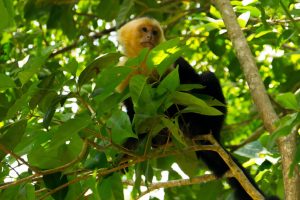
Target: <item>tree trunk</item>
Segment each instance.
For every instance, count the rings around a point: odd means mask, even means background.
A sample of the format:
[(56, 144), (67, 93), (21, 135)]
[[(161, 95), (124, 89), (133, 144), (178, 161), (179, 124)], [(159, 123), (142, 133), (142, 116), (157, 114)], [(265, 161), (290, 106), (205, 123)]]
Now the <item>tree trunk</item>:
[[(276, 128), (275, 123), (279, 118), (274, 110), (263, 83), (258, 71), (255, 60), (239, 25), (235, 14), (229, 0), (215, 0), (214, 2), (218, 8), (221, 13), (224, 22), (228, 32), (229, 37), (232, 42), (243, 71), (251, 93), (254, 102), (256, 106), (263, 121), (265, 127), (271, 134)], [(289, 173), (290, 165), (295, 157), (296, 145), (296, 134), (292, 133), (287, 136), (279, 138), (278, 141), (279, 149), (281, 154), (284, 183), (285, 195), (285, 200), (299, 200), (299, 177), (297, 167), (294, 170), (294, 175), (291, 177), (289, 177)]]

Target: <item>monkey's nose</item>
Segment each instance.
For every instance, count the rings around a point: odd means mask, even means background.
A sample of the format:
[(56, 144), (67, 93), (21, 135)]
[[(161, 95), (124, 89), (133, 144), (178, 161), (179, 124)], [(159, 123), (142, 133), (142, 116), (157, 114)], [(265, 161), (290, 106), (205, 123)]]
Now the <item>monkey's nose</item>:
[(153, 36), (152, 35), (150, 32), (149, 34), (147, 34), (146, 38), (149, 40), (151, 40)]

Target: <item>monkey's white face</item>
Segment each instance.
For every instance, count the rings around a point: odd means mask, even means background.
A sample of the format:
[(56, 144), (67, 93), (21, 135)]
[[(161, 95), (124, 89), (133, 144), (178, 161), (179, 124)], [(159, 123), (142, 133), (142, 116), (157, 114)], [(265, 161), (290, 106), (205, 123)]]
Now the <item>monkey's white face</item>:
[(156, 20), (148, 18), (144, 17), (146, 18), (141, 18), (133, 20), (122, 26), (118, 32), (118, 39), (124, 50), (124, 54), (128, 57), (134, 57), (138, 56), (140, 51), (144, 48), (148, 48), (151, 49), (158, 45), (160, 43), (164, 41), (164, 37), (162, 28), (161, 28), (159, 23)]
[(138, 27), (138, 31), (140, 40), (140, 44), (142, 48), (148, 48), (152, 49), (154, 47), (159, 44), (161, 35), (160, 29), (158, 27), (151, 25), (143, 24), (139, 26)]

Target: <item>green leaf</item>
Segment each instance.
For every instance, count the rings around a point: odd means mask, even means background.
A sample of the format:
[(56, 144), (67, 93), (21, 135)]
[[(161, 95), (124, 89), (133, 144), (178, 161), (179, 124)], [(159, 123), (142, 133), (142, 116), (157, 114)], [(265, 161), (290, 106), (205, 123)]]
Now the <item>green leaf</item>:
[(14, 82), (10, 77), (3, 74), (0, 74), (0, 91), (3, 90), (5, 90), (9, 88), (13, 88), (17, 86), (15, 84)]
[(297, 111), (299, 111), (300, 109), (300, 105), (297, 101), (296, 95), (290, 92), (286, 93), (283, 93), (276, 96), (276, 101), (282, 106), (287, 109), (291, 109)]
[(172, 135), (176, 140), (177, 141), (185, 147), (187, 146), (187, 144), (185, 140), (185, 137), (179, 128), (178, 124), (176, 124), (172, 121), (169, 119), (162, 117), (161, 119), (164, 125), (164, 127), (168, 128), (168, 129), (172, 134)]
[(53, 45), (55, 46), (50, 46), (46, 48), (45, 48), (41, 51), (41, 55), (35, 56), (31, 56), (27, 62), (22, 68), (22, 70), (18, 73), (18, 77), (23, 85), (29, 81), (34, 75), (40, 71), (40, 69), (46, 61), (51, 53), (58, 45)]
[[(131, 95), (130, 95), (132, 99), (135, 104), (139, 104), (138, 103), (142, 97), (143, 90), (146, 90), (143, 88), (147, 87), (147, 83), (146, 82), (147, 78), (146, 77), (141, 75), (137, 75), (137, 76), (132, 77), (129, 84), (130, 92)], [(151, 99), (150, 96), (152, 95), (148, 94), (147, 99)]]
[(258, 4), (253, 4), (253, 6), (247, 6), (243, 5), (239, 6), (235, 6), (238, 11), (235, 12), (241, 12), (243, 13), (250, 12), (250, 16), (253, 17), (257, 18), (261, 17), (262, 19), (263, 20), (264, 20), (263, 17), (264, 19), (262, 12), (265, 12), (261, 9), (265, 9)]
[(79, 77), (78, 83), (79, 87), (80, 87), (85, 84), (93, 78), (95, 78), (100, 71), (107, 67), (110, 67), (117, 64), (119, 60), (120, 54), (118, 53), (111, 53), (99, 57), (97, 58), (84, 69), (81, 73)]
[[(85, 187), (86, 189), (86, 184), (87, 186), (86, 181), (87, 183), (89, 178), (88, 178), (79, 182), (73, 181), (75, 178), (75, 180), (77, 179), (77, 175), (68, 175), (68, 181), (73, 183), (68, 185), (68, 189), (66, 197), (65, 196), (64, 200), (71, 200), (78, 199), (78, 197), (82, 197), (82, 193), (83, 195), (86, 191)], [(97, 200), (95, 199), (99, 200), (99, 198), (97, 199), (96, 194), (95, 196), (93, 192), (92, 198), (90, 198), (92, 196), (88, 195), (89, 196), (88, 198), (95, 200)], [(92, 188), (90, 187), (87, 187), (92, 190)]]
[(124, 0), (122, 4), (120, 9), (119, 14), (116, 19), (117, 25), (118, 26), (120, 26), (125, 20), (125, 19), (129, 18), (127, 16), (129, 12), (133, 6), (134, 4), (134, 0)]
[(37, 104), (41, 102), (44, 97), (48, 94), (49, 90), (49, 88), (52, 88), (55, 78), (55, 76), (53, 75), (52, 75), (45, 77), (38, 85), (38, 89), (34, 95), (32, 97), (29, 103), (31, 109), (35, 108), (37, 105)]
[(217, 31), (211, 31), (209, 35), (208, 41), (208, 45), (210, 49), (211, 49), (214, 54), (220, 57), (221, 57), (225, 54), (226, 50), (226, 44), (224, 39), (222, 35)]
[(126, 139), (130, 137), (137, 138), (137, 135), (133, 133), (130, 120), (128, 114), (120, 110), (115, 110), (110, 118), (107, 122), (107, 126), (110, 128), (111, 128), (112, 135), (111, 136), (114, 143), (119, 144), (123, 144)]
[(68, 97), (69, 99), (68, 95), (60, 95), (60, 96), (55, 94), (55, 98), (54, 96), (50, 106), (48, 108), (43, 118), (43, 124), (46, 129), (48, 129), (48, 128), (55, 113), (57, 107), (59, 103), (63, 104), (66, 100)]
[[(62, 16), (59, 21), (60, 21), (60, 25), (63, 31), (67, 36), (70, 39), (74, 39), (76, 35), (78, 32), (77, 27), (76, 29), (76, 24), (73, 18), (74, 13), (73, 12), (73, 7), (74, 5), (70, 3), (69, 5), (65, 6), (64, 5), (64, 10), (62, 12)], [(57, 18), (56, 20), (58, 20)]]
[(77, 115), (74, 119), (71, 119), (67, 121), (61, 125), (59, 127), (55, 132), (53, 138), (51, 142), (53, 146), (63, 144), (70, 139), (75, 135), (77, 135), (78, 132), (86, 127), (91, 123), (91, 119), (89, 115), (85, 114), (81, 115)]
[(9, 109), (6, 116), (6, 119), (11, 119), (15, 117), (18, 113), (20, 111), (26, 107), (27, 107), (30, 99), (30, 97), (28, 93), (27, 93), (23, 95), (18, 99), (14, 102), (14, 103)]
[(94, 151), (96, 150), (90, 150), (89, 153), (89, 158), (85, 161), (84, 166), (85, 169), (90, 169), (92, 170), (101, 168), (105, 168), (109, 167), (109, 164), (107, 160), (106, 156), (104, 152)]
[(15, 25), (14, 20), (14, 14), (13, 1), (9, 0), (0, 0), (0, 19), (3, 19), (1, 20), (0, 21), (0, 33), (4, 31), (9, 28), (13, 27)]
[(99, 196), (100, 194), (101, 199), (110, 200), (122, 200), (124, 199), (123, 188), (121, 177), (119, 174), (120, 173), (114, 173), (111, 175), (109, 175), (102, 179), (97, 188), (98, 188)]
[(73, 18), (73, 10), (74, 3), (71, 3), (71, 2), (67, 4), (52, 4), (50, 15), (47, 22), (47, 27), (50, 29), (56, 29), (61, 28), (65, 34), (66, 34), (69, 39), (74, 39), (75, 35), (76, 36), (77, 31), (75, 22)]
[(25, 190), (26, 190), (25, 194), (26, 196), (26, 200), (34, 200), (36, 199), (35, 194), (35, 189), (34, 185), (30, 183), (26, 183), (25, 186)]
[(133, 77), (132, 77), (129, 83), (129, 87), (130, 95), (132, 99), (135, 108), (135, 112), (139, 114), (155, 115), (160, 104), (153, 99), (153, 88), (148, 84), (147, 83), (147, 77), (146, 77), (142, 75), (137, 75)]
[(265, 1), (261, 1), (261, 4), (265, 7), (275, 8), (275, 10), (278, 6), (279, 8), (280, 2), (279, 4), (280, 0), (263, 0)]
[(300, 113), (291, 113), (293, 114), (289, 114), (283, 117), (277, 122), (278, 124), (276, 131), (274, 131), (271, 135), (271, 137), (267, 146), (269, 148), (273, 147), (275, 145), (277, 138), (290, 134), (295, 125), (297, 125), (300, 121)]
[(141, 65), (141, 64), (145, 59), (149, 52), (149, 49), (145, 48), (144, 48), (139, 52), (138, 56), (131, 58), (127, 58), (129, 59), (125, 58), (127, 59), (125, 64), (124, 66), (128, 67), (137, 66)]
[(37, 86), (36, 88), (37, 83), (33, 83), (30, 87), (26, 93), (25, 93), (15, 101), (11, 107), (10, 106), (6, 116), (6, 119), (11, 119), (15, 117), (16, 117), (17, 114), (21, 115), (22, 114), (26, 114), (27, 111), (28, 113), (28, 106), (30, 98), (33, 93), (35, 93)]
[(194, 177), (197, 173), (199, 170), (199, 162), (195, 153), (196, 152), (184, 152), (183, 150), (183, 152), (175, 157), (176, 161), (176, 162), (180, 167), (184, 173), (185, 173), (190, 177)]
[(104, 69), (103, 70), (99, 75), (96, 80), (96, 85), (94, 93), (94, 97), (97, 102), (102, 101), (106, 98), (110, 96), (117, 91), (116, 90), (116, 89), (119, 84), (124, 80), (125, 80), (132, 70), (131, 68), (125, 67), (121, 66), (123, 67), (112, 67)]
[[(28, 162), (33, 166), (39, 167), (41, 169), (49, 169), (58, 167), (70, 162), (77, 158), (81, 151), (83, 146), (83, 142), (77, 133), (72, 134), (68, 140), (63, 141), (59, 141), (59, 145), (51, 141), (51, 137), (56, 133), (54, 129), (53, 131), (48, 133), (43, 133), (48, 135), (48, 137), (42, 138), (45, 140), (36, 141), (36, 142), (31, 150), (28, 154)], [(66, 138), (66, 135), (61, 137)]]
[(144, 114), (135, 114), (134, 118), (135, 132), (138, 133), (148, 133), (152, 136), (150, 137), (154, 136), (162, 130), (165, 126), (160, 118), (160, 116), (151, 116)]
[(196, 97), (191, 94), (182, 92), (175, 92), (173, 96), (173, 101), (175, 104), (184, 105), (188, 107), (184, 109), (180, 112), (185, 113), (193, 112), (205, 115), (222, 115), (224, 114), (215, 108), (210, 106), (208, 106), (206, 102)]
[(237, 21), (238, 19), (239, 25), (243, 28), (245, 28), (247, 24), (250, 17), (250, 11), (248, 11), (243, 13), (238, 17)]
[(49, 0), (41, 1), (32, 0), (28, 0), (25, 5), (24, 8), (24, 17), (27, 21), (28, 20), (36, 19), (44, 15), (49, 12), (53, 5)]
[(223, 113), (217, 109), (213, 107), (207, 106), (202, 107), (198, 106), (194, 105), (196, 106), (189, 106), (179, 112), (184, 113), (196, 113), (204, 115), (213, 116), (224, 115), (224, 113)]
[(199, 84), (180, 84), (180, 85), (177, 90), (179, 91), (183, 91), (183, 92), (187, 91), (191, 91), (193, 89), (201, 89), (205, 88), (203, 85)]
[(21, 184), (16, 186), (12, 186), (6, 189), (0, 191), (0, 199), (18, 200), (33, 200), (37, 199), (35, 197), (34, 191), (35, 193), (34, 185), (30, 183), (24, 183), (26, 184)]
[(71, 58), (69, 62), (61, 69), (70, 73), (74, 76), (76, 77), (76, 73), (78, 66), (78, 62), (75, 60), (77, 59)]
[[(0, 144), (4, 146), (7, 149), (13, 151), (14, 149), (18, 144), (21, 140), (23, 136), (26, 129), (27, 124), (27, 120), (21, 120), (7, 126), (1, 128), (0, 131)], [(2, 151), (0, 151), (0, 160), (2, 160), (5, 156), (7, 154)]]
[(97, 97), (95, 98), (94, 98), (97, 104), (97, 108), (96, 112), (98, 117), (102, 116), (104, 114), (109, 113), (115, 108), (119, 106), (121, 102), (123, 102), (126, 97), (127, 99), (127, 95), (124, 93), (113, 93), (113, 94), (102, 100), (101, 98), (100, 101)]
[(7, 112), (10, 106), (9, 100), (7, 96), (6, 97), (5, 93), (0, 93), (0, 120), (1, 122), (4, 118), (5, 119)]
[[(120, 1), (118, 0), (111, 0), (109, 1), (101, 1), (99, 5), (98, 3), (97, 10), (97, 14), (99, 17), (100, 18), (106, 21), (111, 21), (116, 18), (119, 12), (120, 6)], [(124, 7), (123, 9), (125, 9)], [(112, 8), (114, 9), (111, 9)]]
[(259, 153), (263, 151), (265, 151), (265, 150), (262, 145), (259, 141), (256, 141), (252, 142), (233, 152), (236, 154), (247, 158), (257, 158), (259, 157)]
[(170, 73), (162, 80), (157, 89), (157, 93), (160, 95), (166, 92), (173, 93), (171, 92), (175, 92), (178, 87), (179, 87), (180, 83), (179, 77), (178, 68), (175, 69), (171, 71), (173, 72)]
[(212, 4), (210, 7), (209, 13), (210, 11), (210, 15), (211, 13), (215, 18), (220, 19), (222, 18), (221, 14), (218, 10), (217, 8), (216, 10), (216, 6), (215, 8)]

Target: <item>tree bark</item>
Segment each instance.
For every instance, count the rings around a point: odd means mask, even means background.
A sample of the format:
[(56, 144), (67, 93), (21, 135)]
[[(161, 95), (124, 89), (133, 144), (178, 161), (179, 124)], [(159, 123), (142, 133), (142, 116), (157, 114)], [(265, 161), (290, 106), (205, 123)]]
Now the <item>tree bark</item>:
[[(253, 56), (241, 29), (237, 21), (237, 19), (229, 0), (215, 0), (214, 2), (217, 7), (221, 13), (224, 22), (228, 32), (229, 37), (233, 44), (238, 59), (240, 63), (250, 90), (253, 100), (256, 106), (263, 121), (265, 127), (271, 134), (276, 128), (275, 123), (279, 118), (274, 110), (263, 83), (258, 71), (255, 60)], [(297, 168), (294, 169), (294, 175), (291, 177), (289, 177), (289, 173), (290, 165), (294, 159), (296, 148), (296, 139), (295, 134), (292, 133), (287, 136), (279, 138), (278, 141), (279, 149), (281, 154), (284, 183), (285, 195), (285, 200), (296, 200), (300, 199), (298, 193), (299, 189), (299, 177)]]

